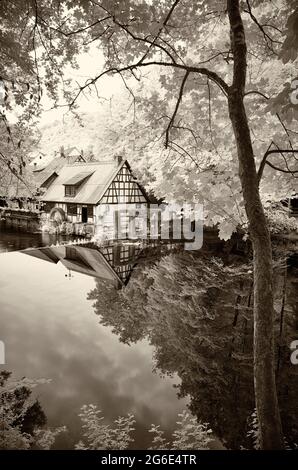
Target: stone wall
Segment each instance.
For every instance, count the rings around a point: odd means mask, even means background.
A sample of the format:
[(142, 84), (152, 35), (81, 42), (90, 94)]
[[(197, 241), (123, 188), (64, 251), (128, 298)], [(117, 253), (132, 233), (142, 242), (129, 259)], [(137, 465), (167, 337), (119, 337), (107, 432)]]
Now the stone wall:
[(40, 212), (33, 212), (25, 210), (9, 209), (5, 208), (1, 210), (0, 216), (3, 224), (4, 224), (5, 228), (22, 232), (32, 233), (36, 232), (40, 230)]

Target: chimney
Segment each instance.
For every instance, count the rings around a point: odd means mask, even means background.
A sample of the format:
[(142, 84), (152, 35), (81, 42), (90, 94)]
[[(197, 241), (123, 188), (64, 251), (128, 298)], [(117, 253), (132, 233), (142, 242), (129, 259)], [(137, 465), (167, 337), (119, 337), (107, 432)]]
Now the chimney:
[(123, 160), (122, 156), (114, 156), (114, 159), (118, 167), (122, 162)]

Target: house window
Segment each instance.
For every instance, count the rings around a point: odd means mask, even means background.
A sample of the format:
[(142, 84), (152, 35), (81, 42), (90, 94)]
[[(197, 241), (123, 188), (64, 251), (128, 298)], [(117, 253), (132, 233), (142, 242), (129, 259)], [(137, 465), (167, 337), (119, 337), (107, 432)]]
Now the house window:
[(67, 204), (67, 214), (70, 216), (77, 216), (77, 205), (75, 204)]
[(75, 185), (65, 185), (65, 197), (74, 197), (76, 196), (77, 188)]
[(88, 218), (93, 218), (93, 207), (92, 205), (88, 205), (87, 207), (88, 211)]

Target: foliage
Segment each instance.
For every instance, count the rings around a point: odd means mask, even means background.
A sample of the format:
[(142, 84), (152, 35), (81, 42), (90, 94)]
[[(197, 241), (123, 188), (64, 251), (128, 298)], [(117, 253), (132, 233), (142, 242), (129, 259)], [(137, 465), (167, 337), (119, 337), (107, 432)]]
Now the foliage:
[(293, 61), (297, 58), (298, 54), (298, 9), (295, 1), (289, 0), (290, 5), (291, 4), (294, 11), (289, 15), (286, 26), (286, 37), (283, 44), (281, 54), (282, 58), (284, 62)]
[(34, 142), (34, 139), (26, 126), (20, 123), (11, 126), (10, 131), (13, 138), (7, 137), (7, 130), (2, 128), (3, 120), (1, 125), (0, 123), (1, 148), (0, 155), (0, 196), (17, 197), (30, 197), (34, 193), (35, 187), (31, 170), (28, 166), (28, 156)]
[[(216, 0), (204, 4), (195, 2), (144, 2), (134, 0), (106, 1), (54, 1), (49, 4), (45, 0), (1, 2), (0, 14), (5, 33), (0, 37), (2, 48), (3, 123), (2, 135), (8, 137), (10, 147), (3, 155), (5, 166), (11, 161), (19, 176), (19, 159), (26, 161), (26, 150), (22, 148), (24, 139), (11, 137), (14, 133), (9, 122), (10, 113), (18, 114), (18, 119), (29, 133), (28, 124), (40, 111), (40, 95), (46, 91), (55, 103), (60, 105), (62, 96), (71, 109), (75, 108), (79, 97), (90, 89), (95, 92), (89, 96), (95, 98), (100, 79), (106, 75), (108, 79), (116, 75), (124, 82), (131, 105), (127, 104), (127, 99), (116, 98), (116, 110), (106, 124), (100, 124), (104, 149), (125, 149), (138, 168), (139, 173), (159, 197), (181, 201), (204, 202), (206, 223), (223, 225), (220, 234), (226, 239), (238, 225), (245, 226), (246, 218), (238, 174), (238, 166), (225, 97), (218, 76), (230, 85), (234, 62), (230, 44), (228, 17), (225, 6)], [(296, 76), (296, 8), (293, 0), (279, 0), (273, 4), (267, 0), (257, 0), (253, 4), (241, 2), (241, 10), (245, 24), (248, 50), (248, 77), (245, 101), (257, 164), (259, 165), (268, 147), (288, 150), (297, 147), (297, 135), (294, 123), (296, 108), (289, 100), (290, 83)], [(268, 161), (281, 170), (265, 165), (261, 185), (262, 199), (277, 201), (296, 192), (291, 172), (296, 170), (296, 160), (291, 153), (284, 158), (275, 153)], [(98, 74), (83, 81), (71, 83), (69, 74), (63, 75), (66, 65), (77, 67), (76, 57), (92, 46), (98, 46)], [(90, 131), (90, 116), (81, 129), (83, 134)], [(20, 143), (21, 156), (17, 158), (14, 151)], [(101, 106), (103, 114), (107, 115), (107, 106)], [(182, 90), (185, 71), (189, 72)], [(98, 131), (91, 131), (97, 141)], [(112, 146), (106, 145), (109, 138)]]
[[(253, 397), (252, 346), (253, 319), (252, 314), (253, 297), (252, 284), (252, 267), (247, 259), (230, 258), (230, 263), (206, 254), (182, 252), (165, 256), (161, 260), (139, 265), (135, 268), (128, 285), (122, 290), (105, 293), (105, 289), (100, 282), (88, 297), (94, 302), (95, 311), (103, 325), (111, 327), (120, 340), (128, 344), (147, 338), (154, 348), (155, 371), (168, 375), (178, 374), (181, 382), (178, 388), (179, 397), (190, 396), (190, 410), (199, 422), (208, 422), (214, 432), (228, 448), (253, 447), (252, 435), (246, 433), (252, 428), (248, 418), (253, 412), (255, 405)], [(289, 273), (284, 292), (285, 247), (282, 264), (277, 260), (275, 276), (275, 317), (276, 341), (280, 348), (280, 368), (278, 379), (281, 409), (286, 437), (291, 444), (298, 440), (294, 422), (297, 416), (295, 390), (296, 373), (289, 361), (289, 345), (295, 331), (295, 319), (297, 290), (294, 277)], [(169, 447), (168, 439), (159, 427), (152, 427), (154, 437), (153, 446)], [(280, 316), (284, 304), (283, 337), (279, 338)]]
[[(255, 341), (255, 353), (257, 357), (255, 378), (258, 413), (263, 413), (260, 404), (263, 398), (262, 375), (265, 369), (270, 372), (271, 390), (272, 425), (266, 425), (269, 413), (259, 417), (262, 433), (266, 435), (267, 446), (281, 446), (281, 432), (274, 380), (272, 354), (259, 354), (264, 344), (272, 345), (272, 262), (270, 242), (262, 202), (281, 200), (296, 193), (298, 136), (295, 126), (298, 106), (290, 102), (288, 90), (292, 81), (297, 75), (296, 35), (295, 30), (297, 15), (294, 1), (280, 0), (273, 2), (266, 0), (220, 2), (216, 0), (205, 2), (175, 0), (170, 6), (163, 0), (157, 2), (133, 0), (67, 1), (41, 1), (11, 2), (6, 0), (0, 3), (4, 29), (1, 52), (4, 56), (5, 113), (13, 109), (9, 97), (26, 110), (28, 119), (38, 105), (41, 94), (41, 79), (56, 104), (59, 97), (56, 79), (61, 79), (60, 70), (68, 63), (76, 65), (74, 57), (92, 43), (98, 45), (104, 57), (103, 69), (97, 75), (67, 89), (62, 76), (63, 92), (69, 106), (73, 108), (81, 95), (90, 87), (96, 87), (101, 77), (118, 75), (124, 82), (136, 110), (140, 109), (142, 126), (138, 129), (141, 143), (137, 149), (140, 170), (145, 167), (157, 196), (166, 196), (167, 200), (205, 202), (205, 223), (220, 226), (220, 236), (226, 240), (238, 226), (246, 228), (248, 218), (256, 257), (255, 268), (262, 270), (255, 279), (256, 302), (255, 306), (256, 320), (268, 314), (268, 321), (255, 321), (256, 338), (263, 327), (262, 341)], [(14, 76), (20, 71), (25, 80), (15, 93)], [(29, 95), (28, 76), (34, 81), (33, 105)], [(4, 111), (3, 125), (10, 137), (11, 131)], [(138, 101), (135, 96), (135, 80), (138, 92), (141, 83), (144, 87)], [(10, 162), (12, 152), (3, 159)], [(39, 74), (41, 64), (45, 71)]]
[(276, 205), (266, 208), (266, 214), (270, 230), (272, 234), (276, 234), (297, 233), (298, 235), (298, 220), (294, 217), (289, 217), (288, 210), (280, 204)]
[(109, 450), (125, 450), (133, 440), (131, 434), (134, 429), (133, 425), (135, 422), (134, 416), (130, 414), (126, 417), (119, 417), (114, 421), (114, 425), (113, 427), (107, 424), (103, 423), (104, 417), (100, 416), (101, 412), (95, 405), (89, 404), (91, 405), (84, 405), (81, 410), (80, 417), (83, 423), (83, 435), (86, 441), (86, 444), (81, 441), (77, 444), (76, 449)]
[(170, 444), (165, 437), (165, 433), (164, 431), (160, 429), (160, 425), (156, 425), (152, 424), (150, 430), (149, 428), (149, 433), (152, 433), (153, 436), (152, 441), (151, 448), (150, 446), (149, 450), (170, 449)]
[[(42, 95), (47, 92), (54, 102), (62, 95), (67, 96), (66, 85), (68, 81), (63, 79), (62, 71), (66, 64), (77, 65), (73, 56), (79, 52), (76, 38), (54, 38), (50, 28), (60, 25), (61, 13), (66, 7), (74, 13), (80, 9), (84, 2), (61, 2), (57, 0), (49, 2), (45, 0), (17, 0), (11, 1), (3, 0), (0, 6), (0, 14), (2, 29), (0, 36), (0, 56), (1, 60), (0, 73), (0, 134), (3, 145), (0, 154), (1, 169), (0, 174), (0, 188), (2, 193), (7, 186), (5, 171), (12, 174), (8, 176), (9, 184), (13, 183), (12, 193), (19, 196), (17, 184), (25, 185), (26, 193), (20, 195), (30, 195), (30, 176), (25, 171), (28, 164), (29, 155), (28, 146), (32, 148), (32, 139), (36, 140), (34, 128), (42, 109), (40, 105)], [(61, 89), (56, 85), (61, 82)], [(84, 50), (80, 45), (80, 51)]]
[(178, 428), (173, 433), (173, 438), (172, 449), (179, 450), (183, 450), (196, 449), (200, 450), (207, 449), (209, 444), (211, 440), (210, 435), (212, 431), (207, 424), (198, 423), (195, 417), (191, 416), (190, 413), (184, 410), (179, 416), (181, 421), (177, 421)]
[[(122, 341), (128, 342), (147, 337), (154, 348), (154, 356), (157, 370), (164, 374), (172, 374), (177, 373), (181, 380), (180, 395), (191, 395), (191, 411), (201, 420), (211, 423), (213, 429), (220, 438), (225, 437), (229, 447), (233, 446), (234, 430), (238, 430), (237, 440), (241, 430), (245, 429), (247, 410), (251, 402), (252, 384), (247, 380), (251, 373), (251, 352), (248, 348), (248, 340), (252, 329), (251, 306), (247, 293), (251, 288), (251, 267), (247, 265), (225, 266), (220, 259), (185, 252), (166, 256), (158, 262), (136, 268), (127, 287), (115, 294), (108, 308), (100, 289), (94, 306), (102, 324), (111, 326)], [(245, 384), (239, 389), (237, 376), (241, 373), (245, 378)], [(240, 395), (237, 400), (237, 408), (233, 394), (237, 389)], [(95, 290), (91, 298), (95, 298)], [(233, 423), (226, 424), (232, 419)]]
[(249, 431), (247, 432), (247, 436), (252, 439), (254, 449), (256, 450), (260, 450), (260, 442), (259, 427), (257, 415), (256, 410), (254, 410), (251, 416), (250, 420)]
[[(291, 106), (281, 115), (278, 111), (263, 119), (271, 97), (281, 92), (281, 73), (289, 79), (295, 71), (295, 62), (289, 66), (279, 59), (286, 21), (293, 12), (293, 4), (284, 0), (273, 2), (259, 0), (252, 5), (249, 1), (229, 0), (224, 4), (216, 0), (206, 3), (174, 1), (169, 8), (164, 1), (154, 3), (122, 0), (113, 2), (103, 0), (97, 5), (102, 29), (99, 42), (104, 51), (106, 62), (103, 71), (79, 87), (78, 96), (105, 75), (131, 75), (144, 83), (143, 71), (157, 66), (162, 89), (151, 94), (150, 101), (153, 105), (151, 112), (159, 121), (149, 127), (164, 143), (168, 155), (158, 152), (158, 170), (160, 157), (167, 161), (176, 153), (177, 160), (160, 172), (161, 189), (166, 191), (169, 198), (178, 201), (189, 200), (185, 183), (191, 182), (189, 194), (193, 203), (205, 199), (205, 221), (214, 225), (219, 223), (221, 236), (226, 240), (238, 226), (245, 224), (247, 218), (254, 251), (254, 307), (255, 321), (254, 362), (256, 406), (260, 424), (262, 449), (283, 448), (282, 433), (274, 373), (272, 255), (269, 232), (262, 201), (277, 200), (293, 196), (296, 191), (293, 178), (297, 173), (297, 132), (290, 127), (296, 116)], [(193, 144), (186, 143), (179, 131), (186, 129)], [(203, 173), (209, 173), (202, 188)], [(93, 27), (89, 24), (83, 31)], [(265, 412), (264, 401), (269, 412)], [(198, 135), (203, 142), (198, 143)]]
[[(76, 449), (87, 450), (122, 450), (127, 449), (134, 440), (131, 434), (134, 430), (135, 421), (134, 417), (131, 413), (126, 417), (118, 417), (114, 422), (112, 426), (104, 423), (104, 418), (101, 413), (95, 405), (90, 404), (82, 406), (80, 417), (83, 423), (83, 433), (86, 443), (81, 441), (77, 444)], [(177, 416), (181, 419), (177, 421), (177, 427), (168, 441), (164, 437), (164, 431), (161, 430), (159, 425), (152, 425), (148, 432), (153, 434), (151, 449), (155, 450), (165, 449), (182, 450), (197, 449), (195, 450), (207, 449), (208, 445), (211, 441), (211, 431), (207, 424), (198, 423), (196, 419), (185, 410)]]
[[(11, 373), (3, 371), (0, 375), (0, 415), (1, 419), (0, 440), (0, 449), (37, 449), (48, 450), (54, 445), (56, 437), (62, 432), (66, 432), (66, 428), (62, 427), (52, 430), (44, 428), (46, 417), (38, 401), (32, 398), (32, 390), (38, 385), (47, 383), (48, 381), (23, 379), (15, 381), (11, 379)], [(76, 449), (107, 450), (123, 450), (129, 448), (134, 441), (133, 435), (135, 419), (131, 413), (125, 417), (117, 417), (112, 425), (106, 424), (100, 410), (93, 404), (83, 406), (79, 415), (82, 421), (83, 435), (83, 440), (76, 445)], [(177, 427), (168, 443), (162, 438), (163, 432), (159, 430), (159, 426), (152, 425), (149, 432), (153, 434), (152, 449), (206, 449), (211, 439), (211, 431), (206, 424), (199, 423), (189, 412), (183, 411), (177, 423)]]
[(208, 424), (199, 423), (196, 418), (184, 409), (183, 412), (177, 416), (181, 419), (177, 421), (177, 428), (173, 432), (171, 438), (167, 441), (164, 436), (165, 433), (161, 430), (159, 425), (152, 425), (149, 431), (153, 436), (152, 444), (150, 450), (170, 449), (173, 450), (202, 450), (207, 449), (212, 440), (211, 436), (212, 430), (208, 428)]
[(131, 122), (133, 111), (129, 109), (130, 103), (128, 99), (121, 94), (114, 94), (112, 99), (108, 101), (98, 102), (97, 110), (92, 112), (80, 112), (79, 118), (73, 114), (66, 114), (62, 121), (58, 119), (38, 127), (38, 138), (37, 148), (43, 153), (49, 155), (54, 155), (61, 146), (69, 147), (76, 146), (79, 150), (83, 148), (85, 160), (92, 153), (97, 160), (110, 160), (116, 155), (128, 156), (132, 151), (132, 131)]
[[(90, 43), (97, 44), (104, 56), (104, 64), (100, 73), (79, 85), (69, 101), (72, 106), (78, 97), (90, 87), (95, 87), (102, 77), (119, 75), (124, 82), (134, 110), (130, 123), (115, 129), (129, 147), (132, 134), (134, 142), (131, 158), (136, 160), (140, 174), (146, 173), (145, 177), (158, 196), (183, 201), (204, 202), (206, 223), (222, 225), (221, 233), (224, 238), (229, 237), (237, 225), (245, 226), (246, 218), (238, 174), (238, 165), (223, 83), (231, 84), (234, 61), (230, 43), (228, 18), (225, 6), (215, 0), (206, 5), (191, 1), (187, 3), (176, 1), (169, 6), (166, 2), (115, 1), (103, 1), (82, 4), (63, 28), (53, 24), (52, 33), (59, 40), (67, 35), (82, 45)], [(245, 102), (253, 143), (256, 163), (260, 166), (267, 149), (291, 149), (297, 146), (297, 134), (293, 125), (289, 124), (296, 111), (287, 94), (287, 103), (281, 104), (275, 101), (283, 89), (285, 82), (289, 85), (296, 73), (296, 57), (291, 56), (292, 61), (281, 59), (283, 45), (288, 51), (287, 41), (291, 42), (291, 51), (295, 48), (293, 21), (295, 14), (293, 2), (282, 0), (273, 3), (263, 0), (259, 0), (251, 6), (249, 2), (240, 4), (245, 25), (248, 49), (248, 79)], [(285, 161), (276, 151), (265, 165), (261, 181), (261, 198), (277, 201), (296, 192), (295, 181), (292, 177), (296, 168), (295, 154), (288, 154)], [(67, 19), (65, 11), (61, 10), (61, 23)], [(270, 164), (282, 170), (277, 171)]]
[(65, 428), (58, 428), (52, 431), (44, 428), (46, 421), (46, 417), (39, 401), (32, 397), (32, 391), (38, 385), (47, 383), (48, 381), (42, 379), (36, 380), (32, 380), (24, 378), (20, 380), (15, 380), (11, 378), (11, 373), (3, 370), (0, 374), (0, 417), (1, 421), (0, 434), (0, 449), (26, 449), (33, 448), (49, 449), (53, 444), (57, 435), (61, 432), (65, 431)]

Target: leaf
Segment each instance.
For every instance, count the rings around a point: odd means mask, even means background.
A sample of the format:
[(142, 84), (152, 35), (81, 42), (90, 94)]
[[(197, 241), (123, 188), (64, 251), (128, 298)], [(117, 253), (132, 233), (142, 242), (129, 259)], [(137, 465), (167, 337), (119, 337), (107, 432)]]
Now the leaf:
[(233, 232), (236, 231), (236, 224), (225, 220), (219, 224), (219, 238), (226, 241), (230, 239), (231, 237)]

